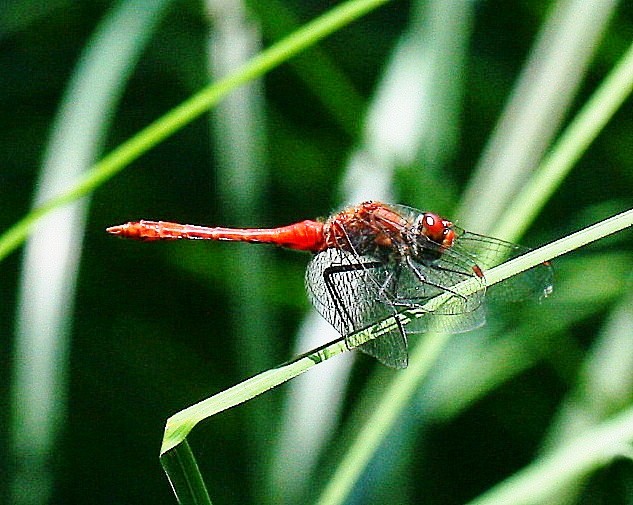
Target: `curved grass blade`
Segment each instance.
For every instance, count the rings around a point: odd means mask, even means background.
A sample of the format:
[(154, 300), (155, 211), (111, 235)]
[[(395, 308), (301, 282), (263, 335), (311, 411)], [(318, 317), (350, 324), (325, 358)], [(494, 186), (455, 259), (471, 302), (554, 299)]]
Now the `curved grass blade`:
[[(464, 218), (463, 227), (501, 238), (512, 239), (494, 232), (492, 227), (506, 211), (533, 170), (543, 163), (543, 158), (559, 132), (597, 51), (601, 41), (608, 32), (610, 20), (617, 8), (618, 1), (590, 2), (579, 0), (570, 0), (561, 2), (551, 2), (549, 10), (500, 117), (469, 180), (457, 214)], [(481, 199), (481, 195), (494, 195), (494, 198)]]
[(198, 466), (190, 446), (186, 440), (185, 440), (171, 451), (169, 451), (160, 458), (163, 468), (169, 479), (174, 492), (180, 505), (211, 505), (211, 501)]
[[(87, 198), (48, 215), (39, 225), (25, 247), (22, 263), (15, 321), (15, 340), (12, 344), (13, 363), (11, 376), (10, 397), (11, 408), (8, 449), (13, 463), (8, 472), (8, 503), (20, 504), (51, 501), (55, 478), (52, 464), (59, 444), (59, 431), (67, 418), (70, 372), (71, 330), (85, 227), (90, 202)], [(102, 151), (102, 144), (125, 86), (147, 44), (168, 7), (170, 0), (125, 0), (116, 3), (102, 18), (85, 45), (69, 80), (55, 117), (38, 176), (34, 198), (35, 206), (61, 192), (94, 163)]]
[(633, 43), (619, 62), (584, 106), (561, 136), (555, 148), (544, 159), (540, 167), (526, 184), (524, 190), (513, 199), (509, 207), (495, 227), (493, 235), (506, 238), (511, 241), (523, 233), (555, 191), (574, 165), (633, 91)]
[(161, 457), (166, 453), (185, 440), (189, 432), (201, 421), (253, 398), (303, 373), (315, 365), (347, 350), (343, 337), (335, 341), (303, 355), (288, 363), (266, 371), (252, 377), (234, 386), (181, 411), (169, 418), (166, 425), (160, 453)]

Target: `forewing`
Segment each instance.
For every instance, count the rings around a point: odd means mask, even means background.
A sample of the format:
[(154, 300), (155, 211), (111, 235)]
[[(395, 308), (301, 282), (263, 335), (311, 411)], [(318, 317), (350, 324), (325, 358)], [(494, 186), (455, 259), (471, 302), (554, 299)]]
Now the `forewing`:
[[(458, 254), (448, 248), (435, 259), (422, 262), (409, 257), (403, 262), (395, 294), (396, 299), (404, 302), (409, 301), (416, 304), (423, 304), (432, 298), (442, 295), (445, 300), (433, 312), (439, 314), (457, 315), (471, 312), (475, 310), (483, 303), (486, 287), (485, 280), (481, 275), (481, 271), (471, 258)], [(471, 285), (470, 292), (466, 294), (460, 285), (467, 282)]]
[[(393, 270), (383, 263), (370, 255), (359, 255), (336, 248), (330, 248), (316, 255), (309, 264), (306, 273), (306, 285), (309, 296), (317, 311), (344, 336), (349, 336), (395, 314), (396, 309), (388, 298), (389, 285), (393, 282)], [(384, 364), (396, 368), (407, 367), (407, 343), (403, 331), (399, 326), (385, 334), (358, 347), (362, 351), (376, 358)]]
[[(464, 256), (469, 256), (484, 269), (489, 269), (508, 260), (529, 252), (529, 248), (494, 238), (464, 231), (456, 227), (458, 236), (451, 249)], [(543, 263), (493, 286), (489, 290), (491, 297), (496, 300), (515, 302), (532, 299), (539, 300), (551, 294), (553, 287), (553, 271), (550, 263)]]

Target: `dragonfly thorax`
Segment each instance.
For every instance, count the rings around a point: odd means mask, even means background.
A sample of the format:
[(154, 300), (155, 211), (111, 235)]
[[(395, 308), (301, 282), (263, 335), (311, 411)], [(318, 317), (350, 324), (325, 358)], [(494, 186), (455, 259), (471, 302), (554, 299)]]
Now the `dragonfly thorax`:
[(369, 255), (386, 262), (398, 261), (405, 257), (412, 257), (425, 264), (430, 264), (441, 256), (443, 251), (452, 246), (455, 236), (452, 223), (432, 213), (402, 213), (396, 208), (376, 202), (365, 202), (360, 205), (349, 207), (330, 217), (324, 224), (323, 230), (325, 247), (337, 248), (360, 255)]

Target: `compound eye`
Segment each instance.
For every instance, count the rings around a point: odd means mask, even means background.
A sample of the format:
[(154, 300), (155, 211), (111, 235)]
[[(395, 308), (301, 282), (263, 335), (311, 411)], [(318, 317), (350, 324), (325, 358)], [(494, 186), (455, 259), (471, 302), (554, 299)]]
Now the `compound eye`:
[(431, 240), (435, 242), (442, 243), (444, 239), (444, 233), (445, 229), (443, 221), (440, 217), (434, 214), (430, 213), (425, 213), (423, 219), (423, 226), (422, 230), (423, 234)]
[(445, 247), (449, 247), (452, 245), (455, 238), (455, 234), (450, 221), (443, 219), (437, 215), (432, 213), (424, 213), (422, 221), (422, 233), (431, 240)]

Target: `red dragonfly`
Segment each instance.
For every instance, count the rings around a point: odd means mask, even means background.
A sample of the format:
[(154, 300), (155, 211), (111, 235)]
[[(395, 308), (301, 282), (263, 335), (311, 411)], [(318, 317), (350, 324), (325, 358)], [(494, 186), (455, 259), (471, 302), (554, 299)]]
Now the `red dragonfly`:
[[(306, 285), (311, 300), (319, 313), (343, 335), (351, 348), (349, 336), (397, 313), (419, 313), (404, 326), (399, 318), (395, 318), (397, 325), (382, 335), (359, 346), (360, 350), (375, 357), (385, 365), (396, 368), (407, 367), (407, 334), (426, 332), (432, 327), (453, 333), (469, 331), (485, 323), (484, 297), (486, 286), (483, 270), (497, 265), (509, 258), (524, 254), (529, 249), (507, 242), (466, 231), (435, 214), (400, 205), (369, 201), (342, 210), (323, 220), (307, 220), (273, 229), (249, 229), (195, 226), (161, 221), (138, 221), (107, 228), (108, 233), (143, 241), (190, 239), (236, 241), (273, 244), (292, 249), (315, 253), (307, 268)], [(529, 298), (542, 298), (552, 293), (552, 269), (548, 262), (496, 285), (491, 291), (504, 300), (517, 301)], [(466, 279), (477, 285), (473, 292), (465, 297), (452, 288)], [(422, 307), (431, 299), (443, 294), (447, 300), (431, 312)]]

